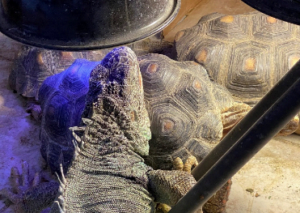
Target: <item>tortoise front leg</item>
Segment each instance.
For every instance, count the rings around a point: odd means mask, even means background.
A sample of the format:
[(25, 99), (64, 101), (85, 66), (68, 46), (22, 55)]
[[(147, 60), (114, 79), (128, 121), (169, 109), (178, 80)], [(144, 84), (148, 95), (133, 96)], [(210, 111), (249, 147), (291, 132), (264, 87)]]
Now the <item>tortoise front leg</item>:
[(241, 121), (252, 108), (248, 105), (243, 103), (239, 103), (235, 102), (232, 106), (221, 111), (221, 116), (223, 127), (223, 137), (236, 125)]

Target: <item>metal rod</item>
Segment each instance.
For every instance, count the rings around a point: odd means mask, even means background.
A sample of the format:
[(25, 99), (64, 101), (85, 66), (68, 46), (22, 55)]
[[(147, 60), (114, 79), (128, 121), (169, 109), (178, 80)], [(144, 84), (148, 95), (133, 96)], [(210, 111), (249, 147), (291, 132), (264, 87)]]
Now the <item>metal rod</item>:
[(255, 107), (235, 126), (223, 139), (201, 162), (192, 172), (193, 175), (197, 181), (213, 166), (238, 139), (270, 108), (275, 101), (279, 98), (297, 81), (300, 76), (300, 61), (298, 61), (288, 73), (264, 96), (262, 100), (257, 103)]
[[(249, 128), (238, 131), (239, 138), (231, 138), (231, 144), (235, 144), (232, 147), (225, 150), (221, 150), (224, 156), (216, 160), (212, 167), (208, 168), (206, 173), (190, 191), (173, 207), (169, 213), (191, 213), (197, 210), (201, 206), (230, 178), (245, 164), (288, 122), (300, 109), (300, 62), (298, 62), (280, 82), (275, 86), (278, 93), (278, 100), (270, 99), (274, 102), (272, 102), (265, 97), (263, 102), (268, 103), (268, 107), (261, 116), (257, 118)], [(275, 93), (271, 91), (267, 97), (274, 98)], [(282, 91), (277, 85), (283, 85)], [(291, 81), (294, 82), (291, 86)], [(273, 95), (269, 95), (271, 93), (273, 93)], [(243, 119), (244, 121), (247, 116)]]

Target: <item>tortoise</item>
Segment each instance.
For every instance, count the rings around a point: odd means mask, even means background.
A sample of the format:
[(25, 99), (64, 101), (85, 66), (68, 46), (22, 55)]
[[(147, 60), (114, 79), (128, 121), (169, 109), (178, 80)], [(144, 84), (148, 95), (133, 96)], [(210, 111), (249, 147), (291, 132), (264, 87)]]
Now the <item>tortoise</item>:
[(206, 70), (201, 66), (193, 62), (178, 62), (171, 59), (166, 56), (158, 54), (149, 54), (138, 58), (142, 75), (146, 105), (149, 114), (151, 125), (152, 138), (150, 141), (150, 152), (147, 161), (154, 169), (171, 169), (173, 160), (177, 157), (184, 159), (192, 155), (199, 161), (218, 143), (223, 136), (222, 112), (226, 112), (234, 106), (238, 106), (235, 112), (237, 114), (241, 113), (242, 118), (250, 108), (248, 105), (235, 102), (230, 93), (223, 87), (210, 80)]
[(9, 76), (9, 85), (11, 89), (25, 97), (30, 98), (38, 99), (38, 93), (39, 89), (43, 82), (47, 77), (63, 71), (67, 68), (73, 63), (76, 58), (84, 58), (90, 60), (97, 61), (102, 59), (106, 54), (100, 51), (78, 52), (69, 52), (49, 50), (23, 45), (20, 52), (18, 54), (17, 58), (14, 62), (11, 72)]
[(62, 72), (49, 77), (44, 81), (40, 89), (38, 98), (42, 109), (42, 114), (40, 136), (41, 144), (41, 153), (52, 172), (60, 172), (59, 162), (62, 162), (65, 173), (67, 171), (73, 158), (74, 151), (74, 147), (72, 143), (72, 134), (68, 127), (76, 126), (80, 124), (82, 111), (85, 105), (85, 98), (89, 88), (89, 81), (90, 73), (94, 67), (95, 67), (102, 61), (94, 62), (83, 59), (76, 59), (74, 63), (69, 68)]
[[(205, 68), (192, 61), (177, 62), (171, 59), (166, 56), (157, 54), (149, 54), (138, 58), (142, 75), (146, 105), (149, 114), (152, 137), (149, 142), (150, 147), (149, 154), (145, 159), (148, 164), (156, 169), (171, 169), (173, 161), (178, 157), (185, 160), (191, 156), (195, 156), (200, 162), (220, 140), (247, 114), (251, 107), (247, 104), (235, 101), (232, 96), (226, 88), (210, 80), (209, 76)], [(203, 212), (224, 212), (230, 189), (231, 181), (229, 180), (203, 207)], [(295, 129), (293, 120), (278, 134), (291, 134)]]
[(178, 61), (194, 61), (204, 66), (213, 80), (227, 88), (232, 93), (234, 98), (245, 103), (253, 105), (259, 101), (297, 61), (300, 57), (300, 26), (285, 22), (266, 15), (259, 12), (252, 12), (247, 14), (233, 15), (224, 15), (216, 13), (205, 16), (201, 18), (197, 25), (189, 29), (177, 33), (175, 45)]
[[(192, 156), (196, 157), (200, 162), (220, 140), (237, 122), (243, 118), (250, 108), (248, 105), (235, 102), (230, 93), (223, 87), (210, 80), (206, 70), (201, 66), (193, 62), (178, 62), (171, 59), (164, 55), (158, 54), (148, 54), (143, 56), (139, 57), (139, 63), (142, 75), (146, 105), (150, 119), (150, 126), (152, 137), (149, 142), (150, 147), (149, 156), (145, 157), (146, 163), (156, 169), (163, 169), (167, 170), (172, 169), (173, 163), (178, 157), (186, 161)], [(223, 212), (227, 202), (231, 185), (230, 179), (217, 193), (217, 195), (210, 199), (203, 207), (203, 212)]]
[(206, 68), (212, 80), (226, 87), (233, 95), (234, 99), (248, 104), (252, 106), (256, 104), (281, 78), (300, 58), (300, 26), (285, 22), (256, 11), (246, 14), (234, 15), (210, 14), (201, 18), (197, 25), (189, 29), (178, 32), (175, 39), (175, 47), (178, 61), (194, 61), (200, 64)]

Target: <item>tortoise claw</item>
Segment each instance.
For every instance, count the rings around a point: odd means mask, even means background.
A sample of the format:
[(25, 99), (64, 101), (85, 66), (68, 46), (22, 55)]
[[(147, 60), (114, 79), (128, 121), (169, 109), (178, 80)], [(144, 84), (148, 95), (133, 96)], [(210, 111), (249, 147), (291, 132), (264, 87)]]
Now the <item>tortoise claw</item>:
[(198, 164), (198, 163), (197, 159), (193, 156), (189, 156), (184, 164), (183, 163), (182, 159), (178, 157), (173, 161), (173, 169), (176, 170), (185, 171), (189, 173), (190, 174), (191, 174), (192, 168), (196, 167)]
[(156, 209), (158, 210), (156, 211), (159, 211), (163, 213), (168, 213), (171, 209), (172, 208), (168, 205), (163, 203), (160, 203), (158, 204)]
[(73, 131), (77, 131), (84, 132), (86, 127), (82, 127), (74, 126), (73, 127), (69, 127), (69, 130)]
[(174, 159), (173, 164), (173, 168), (174, 170), (178, 170), (182, 171), (184, 166), (183, 163), (182, 159), (178, 157)]
[(198, 163), (197, 159), (193, 156), (189, 156), (184, 165), (183, 170), (184, 171), (189, 172), (187, 173), (191, 174), (192, 168), (196, 167), (198, 164)]

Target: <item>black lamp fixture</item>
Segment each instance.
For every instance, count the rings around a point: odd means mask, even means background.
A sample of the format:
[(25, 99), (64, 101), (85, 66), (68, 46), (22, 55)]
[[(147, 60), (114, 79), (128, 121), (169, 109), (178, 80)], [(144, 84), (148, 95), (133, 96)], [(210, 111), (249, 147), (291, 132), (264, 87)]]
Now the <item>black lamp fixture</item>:
[(112, 47), (134, 42), (152, 35), (160, 31), (172, 21), (178, 12), (180, 5), (180, 0), (0, 0), (0, 31), (7, 36), (20, 42), (35, 46), (52, 49), (67, 50), (85, 50), (98, 49)]
[(299, 25), (300, 25), (300, 0), (241, 0), (245, 3), (257, 10), (278, 19)]

